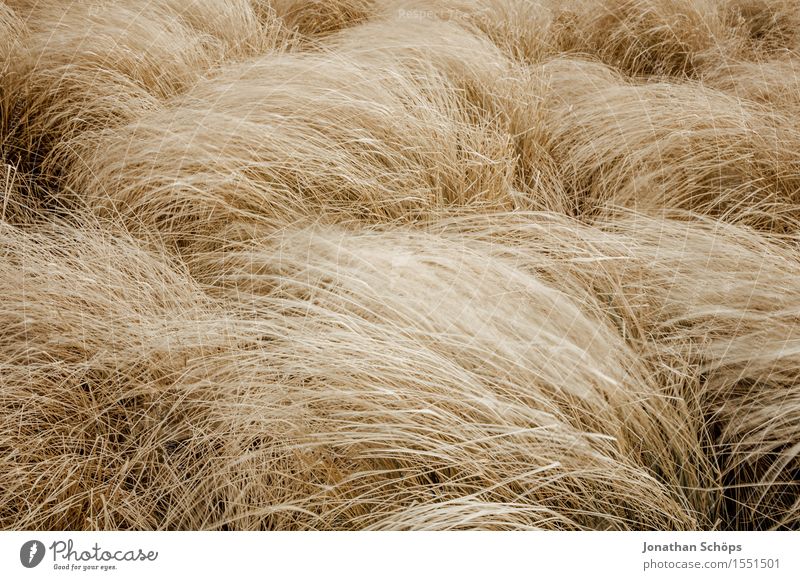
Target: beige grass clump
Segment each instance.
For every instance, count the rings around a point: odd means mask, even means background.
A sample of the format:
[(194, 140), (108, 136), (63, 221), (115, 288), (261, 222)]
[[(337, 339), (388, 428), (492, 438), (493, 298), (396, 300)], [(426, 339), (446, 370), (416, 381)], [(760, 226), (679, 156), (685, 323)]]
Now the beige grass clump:
[[(9, 126), (11, 122), (10, 105), (7, 95), (0, 89), (0, 220), (17, 220), (25, 213), (24, 208), (24, 197), (21, 192), (21, 176), (17, 168), (7, 154)], [(17, 44), (25, 33), (25, 25), (13, 10), (5, 4), (0, 1), (0, 88), (5, 84), (11, 55), (16, 49)]]
[(435, 68), (414, 77), (391, 63), (381, 68), (333, 53), (269, 56), (241, 65), (199, 85), (167, 109), (130, 124), (92, 135), (80, 148), (83, 165), (69, 176), (69, 187), (84, 194), (89, 204), (108, 215), (117, 214), (134, 226), (157, 228), (179, 241), (208, 240), (233, 222), (287, 220), (311, 216), (372, 221), (423, 220), (444, 208), (470, 206), (474, 211), (514, 208), (515, 138), (475, 108), (466, 106), (458, 90)]
[(4, 452), (2, 526), (9, 528), (372, 529), (693, 528), (706, 521), (693, 507), (681, 485), (689, 471), (675, 471), (684, 453), (697, 447), (668, 402), (595, 304), (584, 304), (502, 259), (487, 260), (478, 248), (422, 233), (349, 233), (333, 228), (296, 228), (207, 259), (218, 299), (211, 298), (176, 263), (84, 225), (79, 229), (62, 226), (31, 234), (3, 224), (3, 351)]
[(203, 399), (202, 378), (195, 378), (196, 389), (173, 387), (178, 377), (191, 387), (192, 364), (225, 342), (225, 335), (208, 315), (209, 301), (189, 278), (171, 269), (164, 260), (146, 254), (133, 245), (88, 228), (50, 227), (31, 232), (2, 223), (2, 305), (0, 309), (4, 331), (0, 344), (0, 380), (2, 415), (0, 438), (3, 461), (0, 524), (5, 529), (154, 529), (186, 516), (173, 513), (193, 509), (183, 502), (181, 492), (190, 486), (193, 475), (182, 472), (179, 462), (171, 463), (164, 446), (189, 425), (177, 426), (175, 417), (191, 417)]
[(751, 60), (760, 60), (800, 50), (800, 3), (796, 0), (724, 0), (719, 7), (720, 14), (742, 40), (742, 55)]
[(418, 0), (398, 0), (387, 3), (388, 11), (411, 20), (431, 16), (476, 28), (484, 32), (511, 57), (534, 65), (559, 54), (589, 55), (634, 76), (665, 75), (690, 78), (709, 61), (717, 60), (727, 52), (738, 49), (742, 41), (736, 34), (737, 29), (725, 21), (716, 2), (708, 0), (577, 0), (566, 1), (544, 0), (525, 2), (509, 0), (441, 0), (434, 2)]
[(329, 39), (328, 44), (337, 55), (376, 67), (399, 66), (415, 78), (430, 74), (432, 70), (446, 78), (462, 101), (460, 105), (473, 124), (491, 123), (514, 140), (515, 176), (512, 192), (512, 208), (528, 210), (566, 211), (569, 205), (552, 158), (545, 148), (546, 132), (543, 128), (543, 113), (542, 106), (545, 90), (543, 78), (538, 71), (512, 60), (479, 31), (456, 19), (432, 18), (438, 13), (430, 10), (414, 12), (409, 9), (399, 9), (394, 17), (353, 27)]
[(316, 41), (330, 34), (365, 21), (374, 14), (376, 0), (260, 0), (272, 11), (278, 16), (288, 29), (295, 31), (306, 40)]
[[(25, 26), (23, 22), (12, 9), (0, 1), (0, 87), (4, 86), (7, 81), (8, 70), (12, 54), (15, 50), (18, 42), (25, 32)], [(3, 151), (6, 145), (8, 126), (10, 122), (8, 95), (0, 89), (0, 151)]]
[(205, 51), (211, 54), (216, 62), (247, 59), (257, 55), (287, 48), (291, 46), (293, 38), (270, 4), (264, 0), (139, 0), (148, 12), (154, 7), (160, 8), (159, 4), (163, 4), (165, 13), (175, 15), (203, 40)]
[[(9, 129), (9, 155), (14, 155), (21, 167), (40, 176), (40, 180), (57, 182), (64, 169), (76, 161), (71, 142), (74, 137), (134, 120), (157, 110), (165, 99), (184, 92), (221, 62), (261, 53), (280, 46), (283, 41), (279, 23), (274, 16), (266, 22), (259, 20), (248, 2), (240, 1), (236, 6), (216, 0), (194, 0), (190, 3), (182, 2), (144, 0), (127, 2), (36, 2), (21, 12), (31, 31), (10, 57), (8, 70), (1, 89), (12, 116)], [(56, 205), (64, 203), (65, 199), (51, 200)]]
[(586, 53), (632, 76), (665, 75), (684, 78), (691, 77), (709, 61), (717, 60), (721, 55), (737, 49), (739, 43), (730, 26), (726, 25), (718, 10), (717, 3), (712, 0), (603, 0), (602, 2), (579, 0), (575, 2), (568, 2), (559, 9), (560, 34), (559, 45), (562, 51)]
[(0, 71), (4, 71), (8, 64), (9, 55), (22, 32), (24, 28), (24, 24), (14, 11), (4, 3), (0, 3)]
[(509, 0), (393, 0), (382, 4), (380, 14), (391, 14), (410, 20), (437, 18), (482, 31), (510, 57), (531, 64), (538, 64), (554, 56), (567, 54), (592, 57), (635, 77), (666, 76), (682, 79), (702, 77), (705, 71), (729, 60), (732, 56), (747, 61), (757, 61), (798, 50), (798, 21), (800, 10), (795, 0), (728, 0), (721, 2), (714, 0), (575, 0), (568, 1), (542, 0), (520, 2)]
[(377, 12), (376, 17), (388, 17), (411, 22), (442, 21), (457, 25), (473, 33), (479, 32), (486, 35), (506, 56), (523, 63), (534, 64), (558, 52), (558, 33), (554, 21), (557, 15), (552, 3), (546, 0), (519, 2), (512, 0), (386, 0), (380, 4), (381, 10)]
[(787, 123), (797, 127), (797, 119), (800, 112), (800, 58), (787, 56), (780, 58), (775, 58), (759, 62), (750, 62), (736, 61), (728, 62), (708, 71), (703, 78), (704, 84), (720, 90), (768, 110), (773, 110), (783, 115)]
[(687, 209), (731, 221), (743, 222), (768, 230), (783, 230), (796, 228), (800, 167), (800, 133), (780, 115), (751, 106), (735, 97), (698, 84), (653, 83), (641, 84), (621, 83), (583, 75), (583, 70), (570, 65), (566, 72), (544, 68), (551, 78), (545, 122), (550, 134), (549, 147), (580, 215), (588, 217), (612, 204), (642, 210), (666, 208)]
[(697, 489), (709, 489), (710, 495), (697, 495), (695, 505), (707, 505), (721, 527), (732, 529), (796, 529), (800, 523), (797, 499), (797, 470), (800, 465), (800, 422), (797, 412), (800, 324), (800, 288), (796, 239), (772, 237), (743, 226), (682, 214), (667, 219), (625, 214), (591, 228), (556, 216), (545, 214), (461, 218), (444, 222), (435, 229), (482, 243), (488, 253), (536, 273), (571, 296), (581, 295), (581, 288), (590, 288), (592, 295), (659, 386), (673, 395), (678, 414), (698, 437), (704, 452), (720, 471), (707, 467), (701, 459), (683, 466), (684, 473), (691, 473), (690, 465), (700, 466)]
[(32, 214), (32, 208), (26, 206), (26, 200), (23, 194), (25, 190), (21, 184), (21, 178), (16, 168), (8, 163), (2, 162), (0, 165), (0, 221), (17, 222)]
[[(636, 295), (650, 302), (653, 314), (651, 334), (655, 351), (673, 369), (682, 361), (690, 362), (698, 374), (708, 431), (715, 437), (712, 453), (720, 466), (727, 505), (723, 518), (732, 529), (796, 529), (800, 523), (797, 474), (800, 467), (800, 414), (796, 403), (800, 394), (800, 291), (796, 237), (776, 241), (753, 231), (710, 220), (697, 224), (664, 227), (651, 221), (642, 220), (622, 225), (640, 240), (642, 260), (659, 266), (634, 285)], [(651, 324), (647, 316), (637, 315), (638, 324)]]
[(0, 443), (3, 453), (0, 523), (4, 529), (241, 529), (313, 527), (318, 520), (295, 505), (314, 493), (314, 462), (306, 453), (314, 423), (304, 424), (306, 402), (286, 398), (287, 391), (271, 367), (265, 346), (274, 325), (233, 319), (226, 308), (210, 299), (181, 265), (162, 254), (147, 253), (130, 239), (113, 237), (87, 221), (80, 226), (50, 226), (31, 232), (0, 223), (4, 260), (1, 267), (3, 337), (0, 341), (2, 416)]

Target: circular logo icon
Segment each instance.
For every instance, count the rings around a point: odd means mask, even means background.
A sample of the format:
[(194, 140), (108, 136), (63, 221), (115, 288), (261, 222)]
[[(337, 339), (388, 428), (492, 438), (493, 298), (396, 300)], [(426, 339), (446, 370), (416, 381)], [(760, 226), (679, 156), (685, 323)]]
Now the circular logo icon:
[(32, 540), (24, 543), (20, 550), (20, 560), (23, 566), (27, 568), (33, 568), (40, 564), (45, 555), (45, 547), (43, 543), (37, 540)]

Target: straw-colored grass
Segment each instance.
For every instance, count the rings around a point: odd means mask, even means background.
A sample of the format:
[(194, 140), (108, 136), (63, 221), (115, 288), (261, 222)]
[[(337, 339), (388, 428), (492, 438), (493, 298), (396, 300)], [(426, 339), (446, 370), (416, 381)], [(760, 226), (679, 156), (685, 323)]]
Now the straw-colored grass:
[(98, 1), (5, 0), (0, 5), (0, 527), (4, 529), (166, 529), (577, 530), (797, 529), (800, 525), (800, 150), (797, 3), (748, 0), (535, 0), (335, 0), (128, 0)]

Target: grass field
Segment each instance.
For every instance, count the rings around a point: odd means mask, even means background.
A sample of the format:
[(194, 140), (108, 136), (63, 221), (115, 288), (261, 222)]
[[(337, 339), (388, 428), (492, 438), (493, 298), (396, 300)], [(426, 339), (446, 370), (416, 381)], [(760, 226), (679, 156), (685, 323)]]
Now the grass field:
[(755, 530), (800, 528), (800, 0), (0, 0), (0, 528), (58, 530), (249, 529), (488, 530)]

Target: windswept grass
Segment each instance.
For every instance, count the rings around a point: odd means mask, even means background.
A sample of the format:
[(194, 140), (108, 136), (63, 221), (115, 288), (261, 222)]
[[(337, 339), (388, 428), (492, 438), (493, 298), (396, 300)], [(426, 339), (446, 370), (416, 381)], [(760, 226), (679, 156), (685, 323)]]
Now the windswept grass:
[(276, 0), (128, 0), (76, 2), (7, 0), (0, 5), (0, 525), (3, 529), (576, 530), (797, 529), (800, 525), (800, 125), (797, 121), (797, 3), (727, 0), (536, 0), (348, 0), (303, 2)]

